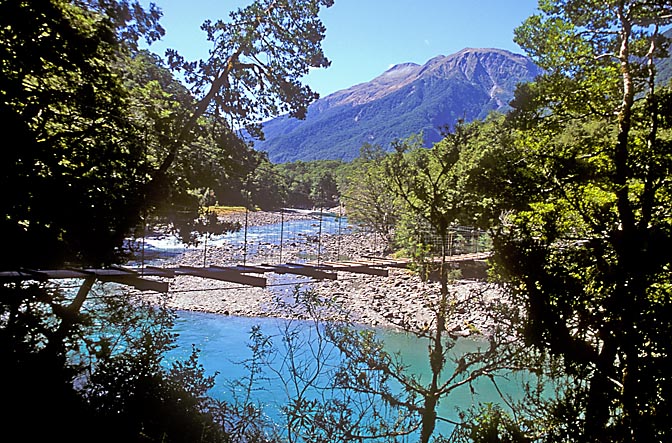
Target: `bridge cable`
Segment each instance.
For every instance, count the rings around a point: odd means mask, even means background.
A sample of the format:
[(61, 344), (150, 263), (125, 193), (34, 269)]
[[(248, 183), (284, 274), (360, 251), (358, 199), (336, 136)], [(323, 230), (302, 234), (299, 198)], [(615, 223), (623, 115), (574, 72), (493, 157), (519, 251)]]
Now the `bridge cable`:
[(285, 207), (281, 208), (281, 229), (280, 234), (279, 255), (279, 259), (278, 264), (282, 263), (283, 246), (284, 228), (284, 208)]
[(248, 223), (248, 218), (249, 210), (246, 204), (245, 211), (245, 227), (244, 231), (243, 260), (243, 266), (247, 265), (246, 264), (247, 256), (247, 245)]

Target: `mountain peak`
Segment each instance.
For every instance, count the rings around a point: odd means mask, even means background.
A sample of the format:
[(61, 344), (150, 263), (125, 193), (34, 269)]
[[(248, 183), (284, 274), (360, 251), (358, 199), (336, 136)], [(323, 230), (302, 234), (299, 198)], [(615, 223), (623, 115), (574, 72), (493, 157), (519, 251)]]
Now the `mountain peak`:
[(309, 108), (306, 121), (285, 118), (274, 119), (264, 125), (266, 141), (257, 144), (257, 149), (268, 152), (271, 161), (280, 162), (300, 160), (333, 159), (351, 160), (356, 157), (363, 143), (379, 144), (385, 149), (395, 139), (422, 132), (428, 145), (441, 138), (441, 128), (454, 124), (459, 117), (468, 121), (484, 118), (491, 111), (507, 110), (517, 83), (533, 80), (541, 71), (526, 57), (502, 49), (482, 48), (466, 48), (449, 56), (439, 55), (420, 65), (413, 63), (396, 64), (370, 81), (331, 94), (314, 102)]
[(517, 55), (509, 51), (504, 49), (494, 48), (484, 48), (466, 47), (452, 55), (457, 56), (467, 54), (489, 54), (496, 53), (508, 55)]
[(380, 76), (390, 76), (407, 75), (416, 71), (421, 66), (411, 62), (406, 62), (408, 63), (403, 63), (395, 65), (390, 68)]

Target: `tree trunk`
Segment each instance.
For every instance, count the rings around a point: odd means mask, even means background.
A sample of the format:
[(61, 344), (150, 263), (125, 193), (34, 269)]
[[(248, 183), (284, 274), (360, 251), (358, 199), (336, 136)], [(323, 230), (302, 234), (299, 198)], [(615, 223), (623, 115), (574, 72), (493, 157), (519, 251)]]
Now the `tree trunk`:
[(422, 411), (421, 443), (428, 443), (434, 431), (436, 424), (436, 408), (440, 395), (439, 388), (440, 376), (444, 366), (444, 353), (442, 341), (443, 335), (445, 331), (446, 317), (448, 309), (448, 279), (445, 254), (446, 252), (446, 234), (444, 231), (441, 235), (442, 245), (440, 270), (441, 293), (440, 302), (437, 311), (437, 321), (435, 333), (432, 338), (433, 346), (430, 346), (429, 359), (430, 357), (430, 366), (432, 373), (432, 380), (428, 391), (424, 396), (424, 407)]
[(69, 306), (60, 309), (54, 308), (54, 312), (60, 320), (59, 326), (49, 337), (48, 342), (44, 350), (45, 354), (50, 354), (55, 357), (64, 355), (65, 351), (65, 340), (68, 336), (73, 326), (77, 324), (80, 311), (83, 304), (97, 278), (93, 275), (84, 280), (74, 300)]

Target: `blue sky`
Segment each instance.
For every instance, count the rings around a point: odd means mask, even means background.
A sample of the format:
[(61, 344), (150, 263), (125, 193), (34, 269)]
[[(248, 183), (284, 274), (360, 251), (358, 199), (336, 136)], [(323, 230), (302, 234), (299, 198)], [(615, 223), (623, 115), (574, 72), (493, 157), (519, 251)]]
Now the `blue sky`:
[[(523, 53), (513, 41), (513, 29), (536, 10), (538, 0), (336, 0), (334, 6), (322, 11), (320, 15), (327, 29), (323, 47), (332, 64), (329, 68), (313, 71), (305, 78), (305, 82), (322, 96), (373, 79), (395, 64), (410, 62), (421, 64), (438, 55), (449, 55), (467, 47), (506, 49), (518, 53)], [(206, 57), (209, 47), (200, 25), (206, 19), (228, 19), (228, 12), (250, 3), (242, 0), (153, 0), (163, 11), (162, 25), (167, 30), (164, 39), (150, 48), (162, 56), (166, 48), (176, 49), (189, 60)]]

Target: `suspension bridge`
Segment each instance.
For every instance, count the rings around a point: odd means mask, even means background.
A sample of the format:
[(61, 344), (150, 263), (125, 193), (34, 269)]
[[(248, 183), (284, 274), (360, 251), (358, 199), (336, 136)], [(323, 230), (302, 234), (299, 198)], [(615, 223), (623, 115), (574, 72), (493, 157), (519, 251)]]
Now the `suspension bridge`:
[[(202, 266), (173, 265), (163, 266), (146, 265), (144, 261), (138, 266), (113, 266), (104, 268), (34, 269), (24, 269), (0, 271), (0, 283), (33, 281), (42, 282), (67, 279), (94, 279), (103, 283), (108, 282), (129, 286), (141, 291), (169, 292), (171, 279), (181, 276), (190, 276), (238, 284), (244, 286), (267, 288), (269, 274), (288, 274), (305, 277), (315, 281), (326, 280), (338, 280), (338, 272), (387, 277), (389, 268), (408, 268), (412, 263), (411, 259), (393, 258), (370, 255), (364, 255), (355, 259), (344, 259), (337, 251), (335, 261), (323, 260), (320, 254), (323, 231), (323, 216), (320, 212), (317, 238), (318, 250), (316, 260), (302, 262), (286, 261), (273, 264), (265, 262), (254, 264), (247, 264), (248, 240), (248, 227), (246, 222), (244, 229), (243, 249), (245, 253), (241, 259), (242, 264), (224, 266), (218, 265), (207, 265), (207, 241), (203, 251), (204, 258)], [(445, 262), (454, 267), (460, 267), (465, 264), (485, 260), (490, 256), (489, 252), (479, 252), (477, 248), (451, 248), (450, 255), (444, 258)], [(279, 231), (279, 242), (280, 260), (282, 260), (283, 243), (288, 242), (296, 243), (298, 237), (289, 238), (283, 217)], [(340, 239), (342, 232), (340, 224), (341, 217), (337, 217), (339, 225), (335, 235)], [(304, 232), (304, 241), (308, 241), (307, 236)], [(435, 257), (434, 261), (441, 260)]]
[[(407, 268), (412, 261), (405, 259), (390, 259), (378, 257), (366, 257), (362, 260), (346, 262), (294, 263), (222, 266), (213, 265), (202, 267), (183, 266), (161, 267), (147, 266), (139, 268), (118, 266), (101, 269), (88, 268), (74, 269), (40, 270), (24, 269), (13, 271), (0, 271), (0, 283), (24, 281), (35, 281), (42, 282), (61, 279), (83, 279), (94, 278), (102, 282), (111, 282), (129, 286), (142, 291), (169, 292), (169, 279), (185, 275), (236, 283), (246, 286), (265, 288), (267, 284), (266, 273), (299, 275), (317, 280), (337, 280), (339, 272), (366, 274), (375, 276), (388, 277), (388, 268)], [(446, 262), (459, 267), (462, 263), (488, 259), (490, 254), (486, 252), (463, 254), (446, 257)]]

